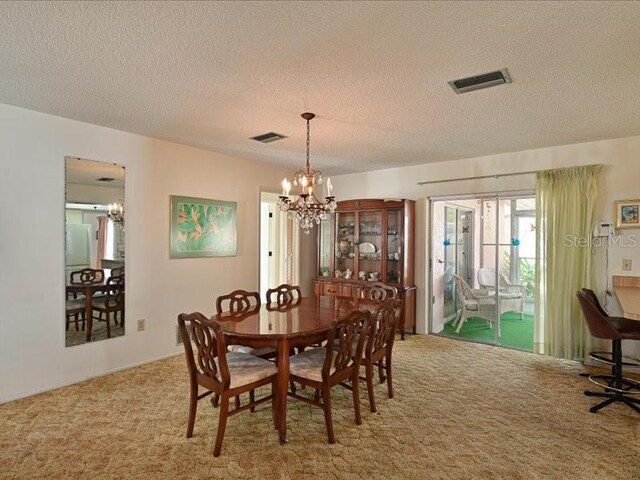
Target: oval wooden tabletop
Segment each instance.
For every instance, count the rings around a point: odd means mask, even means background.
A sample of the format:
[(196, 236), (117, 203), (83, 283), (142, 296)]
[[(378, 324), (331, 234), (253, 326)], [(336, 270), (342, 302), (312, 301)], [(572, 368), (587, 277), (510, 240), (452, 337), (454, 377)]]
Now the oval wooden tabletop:
[[(238, 336), (266, 338), (291, 337), (296, 337), (321, 333), (329, 330), (331, 323), (349, 310), (353, 309), (353, 303), (345, 304), (340, 297), (318, 296), (301, 298), (299, 303), (289, 307), (273, 308), (267, 305), (255, 306), (250, 312), (239, 315), (234, 315), (227, 312), (214, 316), (213, 319), (219, 322), (225, 332)], [(345, 303), (351, 299), (344, 298)]]

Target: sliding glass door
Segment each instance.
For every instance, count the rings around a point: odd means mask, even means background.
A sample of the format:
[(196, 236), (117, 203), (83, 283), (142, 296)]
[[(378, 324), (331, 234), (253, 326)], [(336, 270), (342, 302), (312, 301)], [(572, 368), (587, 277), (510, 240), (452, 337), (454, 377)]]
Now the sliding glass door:
[(531, 196), (512, 196), (495, 195), (473, 199), (450, 199), (433, 202), (432, 221), (432, 299), (431, 332), (447, 336), (532, 351), (533, 345), (533, 296), (535, 256), (535, 198)]

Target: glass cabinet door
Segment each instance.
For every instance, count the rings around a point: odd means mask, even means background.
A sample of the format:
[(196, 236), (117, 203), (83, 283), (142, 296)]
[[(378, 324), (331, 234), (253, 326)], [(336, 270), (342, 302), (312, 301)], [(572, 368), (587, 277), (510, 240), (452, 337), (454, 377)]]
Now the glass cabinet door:
[(325, 277), (331, 276), (334, 274), (330, 271), (331, 265), (330, 260), (331, 250), (330, 252), (331, 238), (331, 223), (334, 218), (331, 217), (321, 220), (320, 227), (320, 235), (319, 242), (320, 246), (319, 251), (319, 275)]
[(335, 270), (332, 275), (339, 278), (353, 279), (357, 275), (355, 271), (355, 212), (339, 212), (335, 214), (336, 222), (335, 237)]
[(358, 277), (360, 280), (383, 281), (382, 262), (382, 233), (382, 211), (363, 211), (359, 213), (358, 248), (358, 267), (359, 265)]
[(386, 269), (386, 282), (391, 284), (400, 283), (403, 277), (402, 269), (403, 265), (402, 236), (402, 229), (403, 211), (399, 209), (387, 210), (387, 245), (386, 260), (387, 264)]

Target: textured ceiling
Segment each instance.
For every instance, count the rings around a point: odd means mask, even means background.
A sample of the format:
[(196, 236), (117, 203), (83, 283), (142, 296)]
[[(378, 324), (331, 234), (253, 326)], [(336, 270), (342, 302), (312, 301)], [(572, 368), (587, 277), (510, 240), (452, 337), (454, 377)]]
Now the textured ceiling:
[[(293, 168), (303, 163), (305, 125), (299, 114), (309, 110), (319, 115), (312, 123), (311, 163), (333, 175), (640, 134), (640, 2), (426, 2), (422, 3), (344, 2), (93, 2), (0, 2), (0, 102)], [(456, 96), (446, 81), (507, 67), (514, 83)], [(248, 137), (274, 130), (291, 138), (265, 145), (252, 141)]]

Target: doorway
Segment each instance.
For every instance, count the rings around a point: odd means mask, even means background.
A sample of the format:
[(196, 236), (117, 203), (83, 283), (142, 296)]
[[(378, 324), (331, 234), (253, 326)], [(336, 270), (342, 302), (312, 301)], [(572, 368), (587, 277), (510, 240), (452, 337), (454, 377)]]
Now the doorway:
[(298, 257), (299, 229), (294, 228), (294, 223), (287, 214), (280, 211), (277, 205), (279, 195), (271, 192), (260, 192), (260, 241), (259, 252), (260, 260), (259, 289), (261, 298), (266, 300), (266, 290), (285, 283), (298, 286), (299, 280), (299, 262)]
[(533, 339), (536, 238), (535, 211), (535, 196), (531, 193), (520, 195), (499, 195), (459, 198), (433, 199), (431, 220), (431, 276), (432, 302), (430, 331), (435, 334), (529, 351), (533, 351)]

